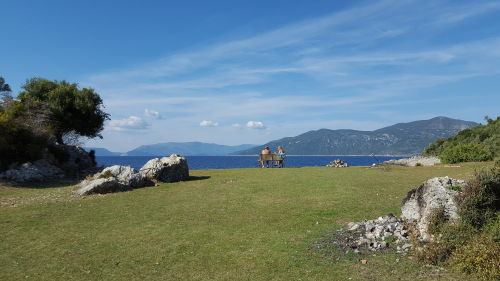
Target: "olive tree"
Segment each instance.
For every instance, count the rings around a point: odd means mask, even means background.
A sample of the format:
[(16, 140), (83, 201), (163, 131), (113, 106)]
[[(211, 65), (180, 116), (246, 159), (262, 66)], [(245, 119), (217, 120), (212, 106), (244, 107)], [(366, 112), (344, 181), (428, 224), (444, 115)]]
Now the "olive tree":
[(91, 138), (98, 137), (102, 138), (100, 133), (103, 129), (105, 120), (109, 119), (109, 115), (102, 110), (103, 106), (103, 102), (100, 96), (92, 88), (84, 88), (80, 89), (76, 83), (69, 83), (65, 81), (52, 81), (41, 78), (34, 78), (29, 80), (21, 87), (25, 90), (18, 95), (19, 100), (26, 106), (26, 114), (30, 114), (30, 112), (41, 112), (47, 116), (45, 123), (47, 130), (55, 139), (58, 143), (63, 144), (65, 135), (74, 134)]

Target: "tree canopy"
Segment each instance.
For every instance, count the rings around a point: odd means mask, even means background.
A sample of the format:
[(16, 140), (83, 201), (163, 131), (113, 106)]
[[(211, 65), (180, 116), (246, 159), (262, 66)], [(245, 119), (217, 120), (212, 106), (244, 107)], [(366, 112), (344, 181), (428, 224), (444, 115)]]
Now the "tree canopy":
[(47, 125), (49, 130), (58, 143), (63, 144), (63, 137), (67, 134), (74, 134), (91, 138), (98, 137), (102, 137), (99, 133), (102, 131), (105, 120), (109, 119), (109, 115), (102, 110), (103, 104), (101, 97), (92, 88), (87, 88), (79, 89), (78, 84), (64, 81), (52, 81), (41, 78), (34, 78), (29, 80), (22, 87), (24, 90), (18, 96), (21, 103), (33, 110), (46, 111), (47, 119)]
[(0, 93), (5, 92), (10, 92), (11, 90), (10, 86), (7, 84), (5, 82), (4, 78), (0, 76)]
[(86, 88), (80, 89), (76, 83), (69, 83), (65, 81), (52, 81), (40, 78), (29, 79), (23, 87), (24, 91), (15, 98), (10, 95), (11, 89), (0, 76), (0, 156), (0, 171), (7, 168), (12, 164), (40, 159), (46, 153), (56, 146), (55, 142), (63, 145), (68, 136), (74, 139), (80, 137), (99, 137), (105, 121), (110, 116), (102, 110), (102, 98), (92, 89)]

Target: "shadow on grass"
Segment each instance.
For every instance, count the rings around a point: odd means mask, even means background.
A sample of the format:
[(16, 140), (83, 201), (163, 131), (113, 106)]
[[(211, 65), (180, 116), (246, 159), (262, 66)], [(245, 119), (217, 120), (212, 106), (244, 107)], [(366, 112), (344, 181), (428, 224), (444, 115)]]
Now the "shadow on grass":
[(204, 180), (209, 179), (212, 177), (208, 176), (188, 176), (190, 177), (186, 180), (184, 181), (193, 181)]

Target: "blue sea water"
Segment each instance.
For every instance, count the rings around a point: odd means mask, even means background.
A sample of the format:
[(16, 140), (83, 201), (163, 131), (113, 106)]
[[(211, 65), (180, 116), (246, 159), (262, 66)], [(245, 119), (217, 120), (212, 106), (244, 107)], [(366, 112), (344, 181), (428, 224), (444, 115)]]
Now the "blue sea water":
[[(325, 166), (332, 161), (338, 159), (342, 160), (352, 166), (368, 166), (392, 159), (400, 159), (404, 157), (392, 156), (287, 156), (285, 164), (285, 167), (300, 167)], [(187, 156), (188, 165), (190, 170), (219, 169), (250, 168), (258, 168), (257, 156)], [(117, 165), (130, 166), (137, 169), (141, 168), (147, 161), (156, 157), (152, 156), (97, 156), (96, 160), (99, 166), (108, 166)]]

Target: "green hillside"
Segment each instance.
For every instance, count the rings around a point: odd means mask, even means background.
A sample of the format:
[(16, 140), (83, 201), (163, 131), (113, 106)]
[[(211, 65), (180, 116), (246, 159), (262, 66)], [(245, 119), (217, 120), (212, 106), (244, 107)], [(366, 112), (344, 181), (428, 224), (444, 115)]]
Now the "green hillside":
[(486, 117), (487, 124), (474, 127), (462, 131), (455, 136), (445, 139), (439, 139), (431, 144), (425, 149), (424, 154), (429, 155), (439, 156), (444, 163), (451, 163), (473, 161), (485, 161), (500, 158), (500, 116), (495, 120)]

